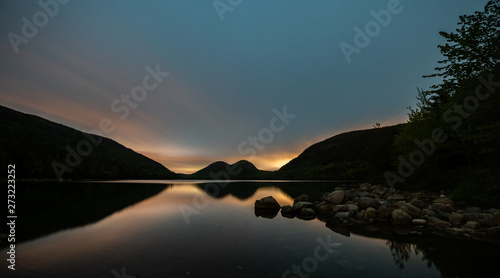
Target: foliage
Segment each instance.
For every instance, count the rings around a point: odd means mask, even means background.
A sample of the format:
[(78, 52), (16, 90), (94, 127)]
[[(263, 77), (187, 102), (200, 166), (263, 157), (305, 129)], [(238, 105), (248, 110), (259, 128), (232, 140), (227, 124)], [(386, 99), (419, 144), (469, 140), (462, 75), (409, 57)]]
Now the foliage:
[[(399, 135), (395, 137), (394, 144), (395, 153), (406, 157), (417, 148), (413, 140), (431, 138), (433, 129), (439, 128), (445, 131), (447, 138), (445, 142), (438, 144), (435, 151), (415, 172), (407, 182), (422, 185), (423, 182), (437, 184), (441, 187), (436, 189), (450, 188), (458, 196), (465, 196), (464, 192), (485, 195), (477, 192), (489, 192), (489, 188), (498, 186), (498, 177), (496, 173), (499, 166), (500, 142), (500, 100), (496, 85), (500, 80), (500, 0), (489, 1), (484, 10), (473, 14), (460, 16), (459, 28), (450, 33), (440, 32), (441, 36), (446, 39), (447, 43), (438, 46), (445, 59), (439, 62), (440, 66), (435, 69), (436, 73), (424, 77), (442, 77), (442, 82), (431, 87), (428, 91), (418, 90), (416, 110), (410, 108), (408, 124), (401, 127)], [(476, 184), (481, 174), (488, 174), (491, 178), (482, 181), (481, 185)], [(483, 187), (482, 191), (475, 190), (479, 186)]]

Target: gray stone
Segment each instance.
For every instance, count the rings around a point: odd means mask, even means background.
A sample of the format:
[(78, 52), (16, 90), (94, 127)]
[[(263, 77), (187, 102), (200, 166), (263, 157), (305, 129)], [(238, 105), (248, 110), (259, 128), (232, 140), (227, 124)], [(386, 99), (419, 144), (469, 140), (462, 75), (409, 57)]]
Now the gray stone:
[(325, 195), (327, 196), (323, 196), (323, 200), (331, 204), (336, 205), (342, 204), (343, 201), (345, 196), (345, 191), (339, 190), (337, 190), (331, 193)]
[(362, 209), (367, 209), (368, 207), (372, 207), (376, 209), (377, 209), (381, 206), (380, 202), (370, 197), (362, 197), (359, 199), (358, 206)]
[(348, 206), (346, 205), (336, 205), (334, 210), (338, 212), (344, 212), (348, 211)]
[(335, 214), (334, 219), (348, 219), (350, 217), (350, 213), (348, 212), (339, 212)]
[(255, 205), (255, 209), (278, 209), (278, 211), (281, 207), (277, 201), (271, 196), (267, 196), (269, 197), (265, 197), (259, 200), (256, 200)]
[(397, 209), (393, 211), (391, 217), (393, 223), (398, 224), (410, 224), (412, 221), (412, 217), (402, 209)]

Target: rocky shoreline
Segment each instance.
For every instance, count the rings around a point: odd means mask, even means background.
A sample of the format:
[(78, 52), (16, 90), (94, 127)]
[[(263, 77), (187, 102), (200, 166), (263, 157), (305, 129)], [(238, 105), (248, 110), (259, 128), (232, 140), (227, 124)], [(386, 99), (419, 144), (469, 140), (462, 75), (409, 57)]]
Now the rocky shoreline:
[(407, 234), (420, 235), (429, 233), (449, 236), (457, 238), (472, 239), (492, 242), (500, 244), (500, 209), (493, 208), (489, 209), (482, 209), (478, 207), (469, 207), (462, 209), (455, 209), (455, 203), (452, 199), (441, 194), (426, 192), (413, 193), (393, 190), (382, 186), (365, 183), (353, 188), (345, 186), (336, 188), (333, 192), (324, 193), (320, 201), (311, 202), (308, 196), (304, 194), (294, 199), (293, 204), (282, 206), (271, 196), (255, 201), (255, 215), (264, 217), (273, 218), (280, 210), (283, 217), (292, 218), (296, 217), (305, 220), (318, 219), (325, 222), (334, 222), (339, 225), (346, 226), (358, 225), (365, 226), (383, 225), (385, 227), (389, 226), (399, 230), (405, 230)]

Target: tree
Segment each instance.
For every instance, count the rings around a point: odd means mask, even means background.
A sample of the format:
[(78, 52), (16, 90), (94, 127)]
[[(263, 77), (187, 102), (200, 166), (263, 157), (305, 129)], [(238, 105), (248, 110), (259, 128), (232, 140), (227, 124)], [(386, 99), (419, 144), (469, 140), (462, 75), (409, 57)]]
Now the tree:
[[(432, 179), (436, 184), (470, 181), (478, 181), (479, 175), (490, 175), (493, 182), (498, 184), (498, 173), (500, 150), (500, 93), (492, 91), (493, 83), (500, 82), (500, 0), (492, 0), (487, 3), (483, 11), (478, 11), (470, 15), (459, 16), (458, 28), (453, 32), (440, 32), (441, 36), (446, 39), (446, 44), (438, 46), (444, 58), (435, 69), (436, 73), (424, 77), (439, 77), (443, 80), (426, 91), (418, 90), (416, 110), (409, 107), (409, 122), (400, 129), (400, 134), (395, 138), (394, 147), (396, 154), (406, 156), (416, 149), (414, 140), (428, 138), (435, 128), (444, 129), (448, 139), (437, 147), (435, 151), (411, 178), (427, 182)], [(489, 86), (483, 85), (490, 82)]]

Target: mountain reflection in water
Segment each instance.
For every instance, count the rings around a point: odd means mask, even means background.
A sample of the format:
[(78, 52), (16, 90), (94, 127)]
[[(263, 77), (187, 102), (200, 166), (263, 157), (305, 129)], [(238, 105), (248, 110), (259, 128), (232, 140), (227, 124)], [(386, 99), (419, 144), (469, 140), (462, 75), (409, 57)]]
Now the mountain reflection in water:
[[(271, 195), (282, 205), (292, 204), (294, 198), (304, 193), (317, 200), (325, 192), (332, 191), (338, 184), (331, 182), (234, 182), (222, 184), (184, 181), (123, 181), (110, 183), (25, 184), (18, 193), (19, 221), (16, 249), (17, 263), (16, 277), (115, 277), (112, 270), (119, 274), (125, 266), (127, 275), (138, 277), (281, 277), (295, 265), (299, 266), (313, 254), (319, 239), (332, 238), (339, 246), (324, 262), (320, 262), (309, 277), (470, 277), (482, 273), (495, 273), (500, 247), (488, 243), (453, 239), (437, 236), (412, 236), (385, 226), (347, 227), (329, 221), (289, 219), (278, 214), (271, 219), (255, 216), (253, 207), (255, 200)], [(7, 242), (3, 241), (1, 250), (5, 255)], [(7, 268), (3, 267), (0, 272), (3, 278)], [(286, 277), (298, 277), (293, 274)]]

